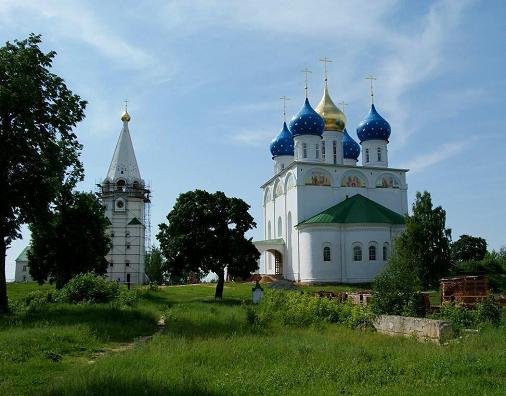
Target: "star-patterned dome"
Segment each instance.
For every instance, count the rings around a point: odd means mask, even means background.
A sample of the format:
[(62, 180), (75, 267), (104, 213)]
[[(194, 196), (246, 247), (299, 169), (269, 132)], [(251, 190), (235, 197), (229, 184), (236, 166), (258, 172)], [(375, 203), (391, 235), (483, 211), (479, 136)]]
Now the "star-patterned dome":
[(387, 141), (390, 136), (391, 132), (391, 128), (389, 124), (376, 110), (373, 103), (369, 112), (365, 119), (361, 122), (357, 128), (357, 134), (361, 142), (369, 140), (383, 140)]
[(273, 158), (284, 155), (293, 156), (294, 154), (294, 146), (292, 133), (288, 129), (286, 122), (284, 122), (283, 127), (281, 131), (272, 141), (270, 145), (270, 150)]
[(313, 109), (309, 103), (307, 97), (303, 106), (297, 115), (294, 116), (288, 125), (289, 129), (293, 136), (306, 135), (316, 135), (321, 136), (323, 132), (325, 123), (322, 117)]
[(343, 155), (344, 159), (350, 159), (357, 160), (360, 154), (360, 147), (358, 143), (350, 136), (345, 127), (344, 131), (343, 140)]

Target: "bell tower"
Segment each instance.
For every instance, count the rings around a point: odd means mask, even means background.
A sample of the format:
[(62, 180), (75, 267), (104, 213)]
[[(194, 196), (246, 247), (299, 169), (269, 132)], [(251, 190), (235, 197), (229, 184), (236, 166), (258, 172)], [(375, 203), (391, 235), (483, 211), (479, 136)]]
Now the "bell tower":
[(106, 178), (99, 186), (99, 195), (106, 210), (106, 216), (109, 221), (109, 233), (112, 244), (111, 248), (106, 257), (108, 264), (107, 276), (109, 280), (116, 281), (126, 284), (142, 284), (147, 280), (145, 274), (146, 235), (150, 232), (149, 227), (149, 214), (150, 192), (140, 174), (129, 130), (130, 115), (125, 104), (125, 110), (121, 118), (123, 125)]

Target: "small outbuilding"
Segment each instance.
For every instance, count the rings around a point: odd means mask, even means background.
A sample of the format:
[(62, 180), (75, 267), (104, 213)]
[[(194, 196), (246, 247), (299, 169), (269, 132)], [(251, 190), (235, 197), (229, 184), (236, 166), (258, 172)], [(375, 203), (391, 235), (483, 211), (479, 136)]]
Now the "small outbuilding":
[(26, 246), (23, 250), (15, 260), (16, 265), (15, 270), (15, 282), (29, 282), (33, 281), (30, 275), (29, 271), (28, 262), (28, 258), (27, 253), (28, 255), (29, 246)]

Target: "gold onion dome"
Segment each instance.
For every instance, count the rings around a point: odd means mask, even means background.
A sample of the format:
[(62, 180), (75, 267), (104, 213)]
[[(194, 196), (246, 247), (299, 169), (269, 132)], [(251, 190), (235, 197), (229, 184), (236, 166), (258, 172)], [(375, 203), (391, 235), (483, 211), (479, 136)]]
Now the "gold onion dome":
[(129, 122), (131, 118), (128, 112), (126, 111), (128, 110), (125, 110), (121, 117), (121, 120), (124, 122)]
[(347, 122), (346, 117), (342, 111), (334, 104), (328, 92), (327, 84), (325, 82), (324, 92), (323, 96), (315, 111), (323, 118), (325, 122), (325, 126), (324, 130), (339, 131), (343, 131), (345, 127)]

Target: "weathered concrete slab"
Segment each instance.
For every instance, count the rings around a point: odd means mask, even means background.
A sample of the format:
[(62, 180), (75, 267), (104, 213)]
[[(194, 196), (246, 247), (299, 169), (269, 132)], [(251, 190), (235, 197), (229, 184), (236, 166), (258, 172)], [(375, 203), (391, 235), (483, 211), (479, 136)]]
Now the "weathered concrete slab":
[(391, 335), (415, 337), (417, 340), (439, 343), (443, 340), (450, 339), (453, 335), (453, 331), (451, 322), (446, 321), (412, 317), (407, 317), (391, 315), (379, 315), (374, 323), (374, 326), (378, 332), (385, 334)]

